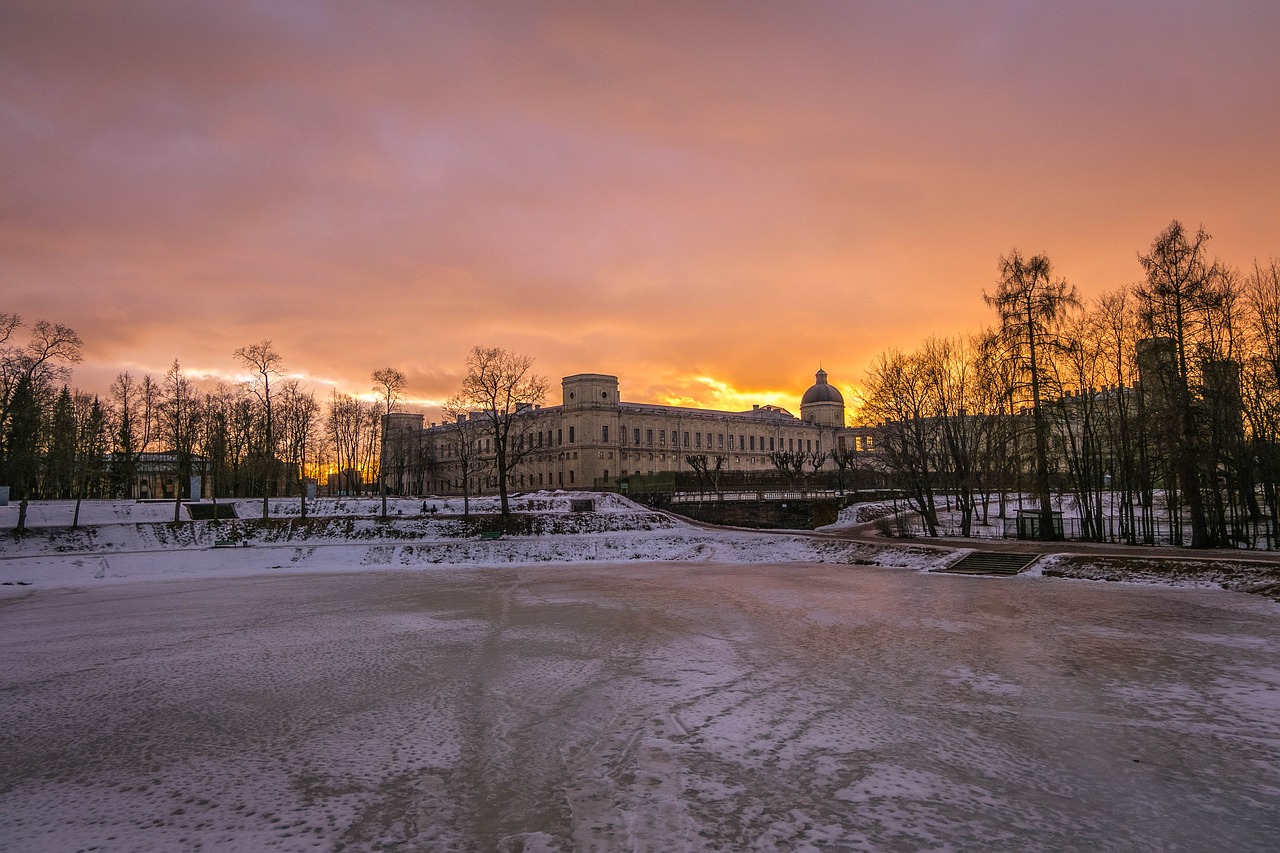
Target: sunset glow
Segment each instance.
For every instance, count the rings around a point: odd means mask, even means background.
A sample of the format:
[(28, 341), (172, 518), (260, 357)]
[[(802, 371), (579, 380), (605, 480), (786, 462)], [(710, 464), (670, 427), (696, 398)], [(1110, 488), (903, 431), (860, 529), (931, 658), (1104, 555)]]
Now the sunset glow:
[(867, 365), (878, 352), (993, 323), (981, 295), (994, 287), (997, 257), (1013, 248), (1046, 254), (1087, 299), (1141, 277), (1137, 256), (1173, 218), (1209, 230), (1215, 255), (1240, 268), (1279, 254), (1280, 5), (1260, 3), (376, 3), (13, 2), (0, 3), (0, 310), (72, 325), (86, 344), (74, 383), (102, 393), (119, 370), (160, 375), (176, 360), (202, 381), (236, 380), (235, 348), (270, 338), (289, 370), (318, 389), (366, 394), (371, 370), (391, 364), (409, 375), (408, 401), (429, 410), (457, 391), (471, 346), (500, 346), (533, 355), (557, 402), (559, 377), (584, 371), (617, 374), (624, 400), (740, 410), (771, 403), (793, 411), (820, 366), (853, 408)]

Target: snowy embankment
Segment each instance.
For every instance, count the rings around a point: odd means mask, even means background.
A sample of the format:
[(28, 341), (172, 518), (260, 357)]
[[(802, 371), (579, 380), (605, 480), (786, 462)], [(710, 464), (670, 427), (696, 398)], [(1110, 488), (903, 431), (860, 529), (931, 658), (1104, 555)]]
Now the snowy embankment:
[[(614, 495), (596, 495), (593, 512), (571, 512), (568, 496), (558, 492), (520, 496), (512, 505), (523, 511), (515, 518), (526, 533), (482, 540), (481, 532), (493, 517), (444, 515), (461, 509), (461, 500), (428, 501), (425, 515), (422, 500), (391, 502), (387, 520), (374, 517), (381, 507), (377, 500), (315, 502), (306, 521), (285, 515), (298, 502), (272, 502), (272, 519), (253, 518), (261, 502), (237, 501), (238, 520), (172, 522), (172, 505), (104, 501), (83, 504), (80, 527), (56, 526), (51, 520), (70, 516), (68, 501), (31, 505), (32, 528), (23, 535), (4, 534), (0, 563), (0, 586), (8, 590), (93, 585), (111, 581), (256, 575), (266, 572), (347, 572), (360, 569), (407, 570), (446, 567), (649, 561), (740, 563), (821, 562), (925, 569), (942, 564), (943, 553), (907, 544), (880, 546), (791, 535), (698, 529)], [(1, 517), (9, 523), (17, 511), (10, 506)], [(497, 509), (477, 500), (481, 512)]]
[(1217, 587), (1225, 590), (1262, 595), (1280, 601), (1280, 564), (1271, 561), (1243, 559), (1197, 559), (1191, 555), (1184, 557), (1147, 558), (1141, 555), (1123, 556), (1058, 554), (1045, 556), (1035, 568), (1034, 573), (1041, 576), (1098, 581), (1192, 587)]

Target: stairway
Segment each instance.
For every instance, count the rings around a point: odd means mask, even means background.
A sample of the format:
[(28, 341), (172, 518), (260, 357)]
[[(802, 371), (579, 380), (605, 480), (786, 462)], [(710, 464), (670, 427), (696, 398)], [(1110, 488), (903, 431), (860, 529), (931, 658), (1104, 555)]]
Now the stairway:
[(947, 567), (935, 570), (942, 573), (1009, 576), (1018, 574), (1039, 559), (1039, 554), (973, 551)]

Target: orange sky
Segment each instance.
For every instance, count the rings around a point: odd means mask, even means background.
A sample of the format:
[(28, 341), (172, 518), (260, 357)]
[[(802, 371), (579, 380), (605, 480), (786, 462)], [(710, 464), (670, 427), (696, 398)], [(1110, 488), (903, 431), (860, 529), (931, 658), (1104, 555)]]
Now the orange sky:
[(233, 374), (233, 349), (269, 337), (292, 370), (356, 393), (368, 390), (370, 371), (389, 364), (407, 372), (415, 400), (441, 400), (458, 389), (464, 355), (476, 343), (531, 353), (551, 380), (579, 371), (619, 374), (624, 399), (736, 408), (771, 402), (794, 410), (820, 364), (848, 395), (877, 352), (992, 322), (981, 293), (993, 288), (997, 257), (1013, 248), (1047, 255), (1089, 297), (1138, 278), (1137, 255), (1172, 218), (1209, 230), (1217, 256), (1239, 267), (1280, 253), (1280, 5), (1268, 2), (502, 3), (0, 2), (0, 309), (74, 326), (87, 345), (74, 382), (101, 391), (120, 369), (161, 374), (175, 357), (196, 373)]

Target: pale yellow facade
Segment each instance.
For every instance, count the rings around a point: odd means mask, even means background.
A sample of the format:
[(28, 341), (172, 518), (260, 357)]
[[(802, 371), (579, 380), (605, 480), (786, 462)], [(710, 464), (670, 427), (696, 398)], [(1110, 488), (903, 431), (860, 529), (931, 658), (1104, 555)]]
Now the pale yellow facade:
[[(621, 401), (617, 376), (584, 372), (562, 379), (560, 405), (527, 408), (516, 414), (509, 445), (524, 456), (512, 473), (508, 486), (511, 490), (613, 488), (622, 477), (692, 470), (687, 457), (706, 454), (712, 465), (719, 456), (723, 471), (770, 471), (775, 467), (768, 454), (777, 451), (823, 454), (843, 443), (867, 450), (865, 431), (845, 429), (843, 399), (819, 371), (819, 382), (805, 396), (823, 399), (802, 404), (800, 418), (773, 406), (757, 406), (748, 411), (732, 412)], [(421, 415), (394, 415), (389, 432), (389, 453), (414, 464), (388, 465), (388, 484), (402, 493), (458, 494), (462, 489), (461, 441), (466, 437), (472, 449), (470, 490), (474, 495), (497, 491), (492, 438), (484, 413), (476, 413), (466, 422), (424, 426)], [(835, 465), (829, 457), (819, 467), (831, 470)]]

